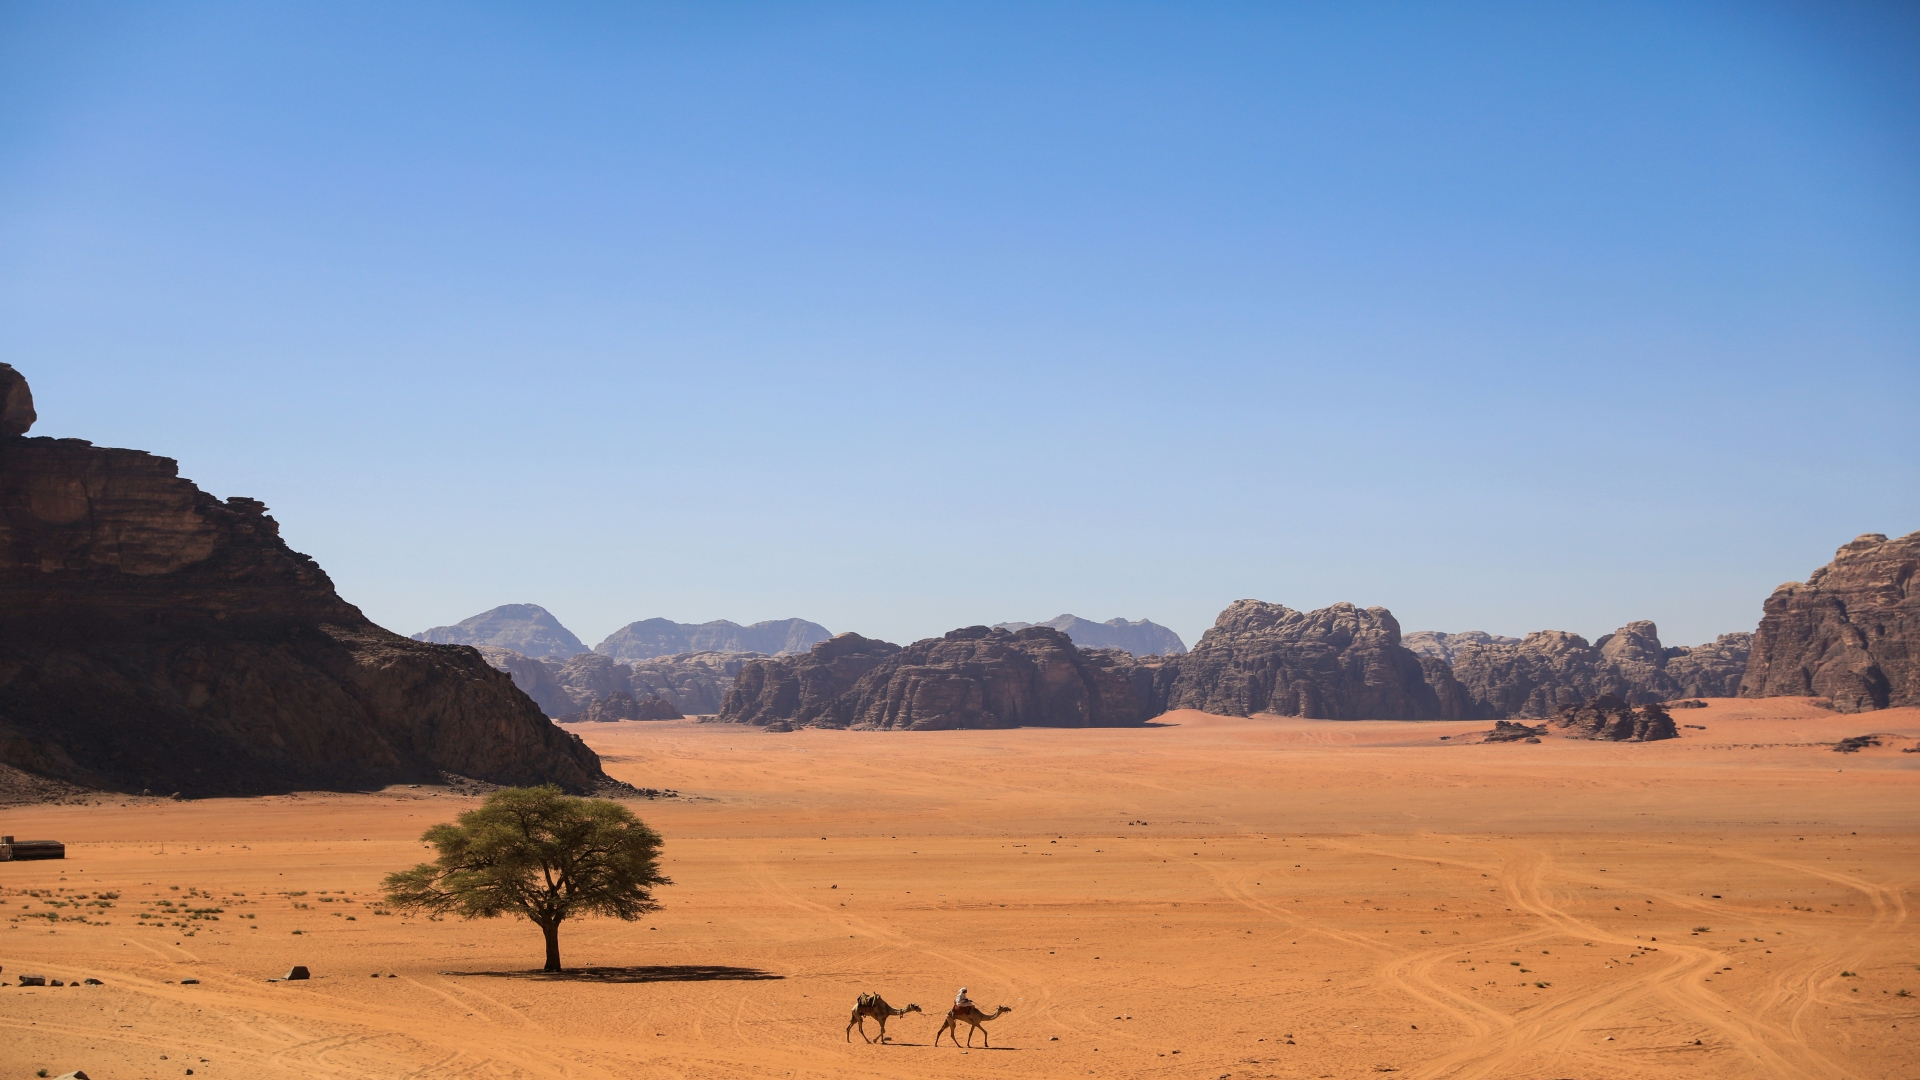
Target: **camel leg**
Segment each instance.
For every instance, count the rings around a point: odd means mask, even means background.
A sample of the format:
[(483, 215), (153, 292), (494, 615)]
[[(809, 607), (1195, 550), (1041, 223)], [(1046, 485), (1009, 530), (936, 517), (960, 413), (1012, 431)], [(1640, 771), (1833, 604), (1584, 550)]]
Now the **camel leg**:
[(860, 1018), (857, 1008), (852, 1014), (846, 1029), (846, 1041), (850, 1043), (851, 1032)]
[(884, 1045), (886, 1041), (885, 1030), (887, 1025), (888, 1017), (885, 1013), (877, 1018), (879, 1026), (879, 1033), (877, 1042)]
[(986, 1028), (982, 1027), (979, 1029), (983, 1039), (983, 1048), (990, 1048), (990, 1039)]
[[(934, 1045), (937, 1047), (939, 1038), (943, 1034), (948, 1034), (953, 1032), (955, 1027), (954, 1020), (950, 1016), (948, 1019), (936, 1033)], [(957, 1036), (955, 1040), (957, 1045)]]

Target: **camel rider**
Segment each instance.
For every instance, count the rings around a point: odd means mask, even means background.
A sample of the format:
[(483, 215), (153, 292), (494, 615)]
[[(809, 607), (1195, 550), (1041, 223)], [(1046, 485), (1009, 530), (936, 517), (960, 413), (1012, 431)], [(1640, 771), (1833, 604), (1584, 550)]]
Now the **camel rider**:
[(967, 997), (968, 991), (966, 987), (960, 988), (955, 1000), (954, 1009), (958, 1011), (963, 1011), (971, 1009), (975, 1007), (973, 1002)]

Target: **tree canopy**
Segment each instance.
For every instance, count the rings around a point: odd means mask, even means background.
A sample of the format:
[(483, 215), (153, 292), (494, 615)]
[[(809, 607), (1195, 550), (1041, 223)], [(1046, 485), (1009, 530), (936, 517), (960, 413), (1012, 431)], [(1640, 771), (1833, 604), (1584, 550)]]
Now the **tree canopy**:
[(658, 908), (650, 890), (672, 882), (658, 871), (661, 837), (617, 801), (569, 796), (556, 786), (504, 789), (489, 795), (481, 807), (461, 814), (456, 823), (433, 826), (421, 838), (438, 849), (438, 859), (386, 877), (387, 901), (398, 908), (487, 919), (515, 912), (540, 926), (546, 941), (545, 971), (561, 971), (557, 929), (566, 918), (594, 913), (630, 921)]

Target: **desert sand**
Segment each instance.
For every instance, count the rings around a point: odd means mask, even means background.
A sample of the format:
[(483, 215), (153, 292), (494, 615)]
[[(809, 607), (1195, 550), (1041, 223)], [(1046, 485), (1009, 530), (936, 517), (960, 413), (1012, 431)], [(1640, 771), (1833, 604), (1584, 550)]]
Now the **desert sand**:
[[(0, 865), (0, 1077), (83, 1069), (98, 1080), (145, 1077), (1174, 1077), (1920, 1077), (1920, 946), (1906, 903), (1920, 878), (1920, 752), (1920, 709), (1845, 716), (1778, 698), (1675, 712), (1684, 737), (1658, 744), (1476, 744), (1490, 723), (1336, 722), (1172, 714), (1150, 729), (778, 734), (693, 721), (582, 726), (615, 777), (683, 795), (634, 805), (668, 840), (662, 909), (636, 923), (589, 919), (562, 930), (566, 977), (539, 976), (540, 934), (524, 921), (435, 921), (380, 913), (379, 879), (426, 857), (418, 833), (478, 802), (444, 787), (180, 803), (117, 799), (0, 809), (0, 832), (68, 842), (68, 861)], [(993, 1049), (928, 1045), (959, 986), (984, 1005), (1014, 1008), (988, 1026)], [(886, 1046), (843, 1036), (854, 996), (866, 989), (926, 1011), (892, 1020)], [(1853, 755), (1833, 752), (1834, 740), (1877, 731), (1898, 737)], [(21, 988), (23, 972), (104, 985)], [(268, 982), (296, 963), (312, 968), (309, 982)]]

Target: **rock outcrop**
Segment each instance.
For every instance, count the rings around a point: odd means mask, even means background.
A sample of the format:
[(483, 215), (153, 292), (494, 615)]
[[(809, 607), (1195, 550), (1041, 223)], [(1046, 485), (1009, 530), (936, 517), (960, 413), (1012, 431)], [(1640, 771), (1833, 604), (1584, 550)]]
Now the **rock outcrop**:
[[(242, 497), (220, 501), (178, 476), (175, 461), (138, 451), (15, 434), (0, 437), (0, 763), (90, 787), (207, 795), (366, 785), (436, 778), (443, 770), (497, 783), (554, 783), (580, 791), (606, 779), (593, 752), (542, 715), (538, 707), (470, 647), (414, 642), (374, 625), (338, 595), (317, 563), (287, 546), (263, 503)], [(0, 415), (19, 416), (20, 392), (1, 386)]]
[(1550, 726), (1566, 737), (1604, 741), (1621, 741), (1642, 742), (1678, 738), (1676, 724), (1661, 704), (1650, 702), (1636, 709), (1621, 698), (1610, 694), (1603, 694), (1589, 701), (1564, 707), (1548, 722)]
[(0, 364), (0, 437), (24, 436), (37, 419), (30, 388), (25, 378), (9, 364)]
[(700, 652), (724, 652), (781, 655), (802, 653), (833, 635), (819, 624), (800, 619), (772, 620), (744, 626), (723, 619), (701, 624), (682, 624), (655, 617), (626, 625), (595, 646), (595, 652), (619, 661), (635, 661)]
[(1147, 620), (1129, 621), (1120, 617), (1097, 623), (1070, 614), (1064, 614), (1042, 623), (1007, 622), (996, 624), (995, 628), (1017, 631), (1035, 625), (1047, 627), (1063, 632), (1081, 649), (1119, 649), (1136, 656), (1179, 655), (1188, 651), (1182, 639), (1170, 629)]
[(717, 720), (764, 726), (777, 722), (804, 725), (850, 727), (853, 707), (841, 700), (850, 694), (858, 681), (902, 651), (898, 645), (847, 632), (813, 646), (807, 654), (788, 658), (754, 661), (743, 666), (724, 701)]
[(816, 646), (805, 658), (759, 662), (744, 668), (719, 717), (722, 721), (877, 729), (930, 730), (1047, 726), (1084, 727), (1140, 724), (1156, 713), (1152, 671), (1121, 650), (1080, 650), (1064, 633), (1042, 626), (1013, 631), (976, 625), (902, 647), (846, 634)]
[(1636, 620), (1591, 644), (1578, 635), (1562, 631), (1537, 631), (1517, 643), (1452, 643), (1452, 674), (1466, 690), (1480, 714), (1498, 718), (1544, 718), (1603, 695), (1613, 695), (1630, 704), (1643, 704), (1690, 696), (1730, 696), (1737, 691), (1745, 665), (1749, 635), (1723, 634), (1714, 644), (1692, 647), (1663, 648), (1654, 623)]
[(606, 697), (592, 701), (584, 711), (557, 718), (560, 723), (670, 720), (683, 718), (682, 712), (660, 697), (651, 695), (636, 699), (633, 694), (623, 691), (616, 691)]
[(1522, 639), (1491, 634), (1481, 631), (1467, 631), (1456, 633), (1429, 631), (1418, 631), (1402, 635), (1402, 645), (1417, 655), (1437, 659), (1449, 664), (1453, 661), (1456, 648), (1466, 645), (1519, 644)]
[(1385, 607), (1359, 608), (1347, 602), (1304, 614), (1281, 605), (1243, 599), (1229, 606), (1187, 655), (1163, 668), (1166, 707), (1242, 716), (1264, 713), (1325, 719), (1391, 719), (1408, 720), (1473, 718), (1468, 697), (1443, 661), (1417, 656), (1401, 645), (1399, 625)]
[(509, 604), (494, 608), (450, 626), (435, 627), (412, 635), (414, 641), (459, 644), (507, 649), (533, 658), (564, 660), (577, 654), (590, 651), (545, 608), (531, 604)]
[(479, 647), (489, 664), (510, 674), (516, 684), (551, 717), (560, 718), (584, 711), (595, 701), (620, 692), (638, 698), (655, 695), (686, 715), (714, 715), (742, 666), (763, 656), (749, 653), (698, 653), (624, 664), (591, 652), (573, 656), (565, 662), (531, 658), (509, 650)]
[(1805, 583), (1791, 582), (1779, 586), (1765, 603), (1740, 693), (1745, 697), (1804, 696), (1827, 698), (1836, 711), (1855, 712), (1920, 704), (1920, 589), (1915, 580), (1920, 564), (1920, 531), (1890, 541), (1884, 534), (1866, 534), (1838, 549), (1833, 562), (1813, 572)]

